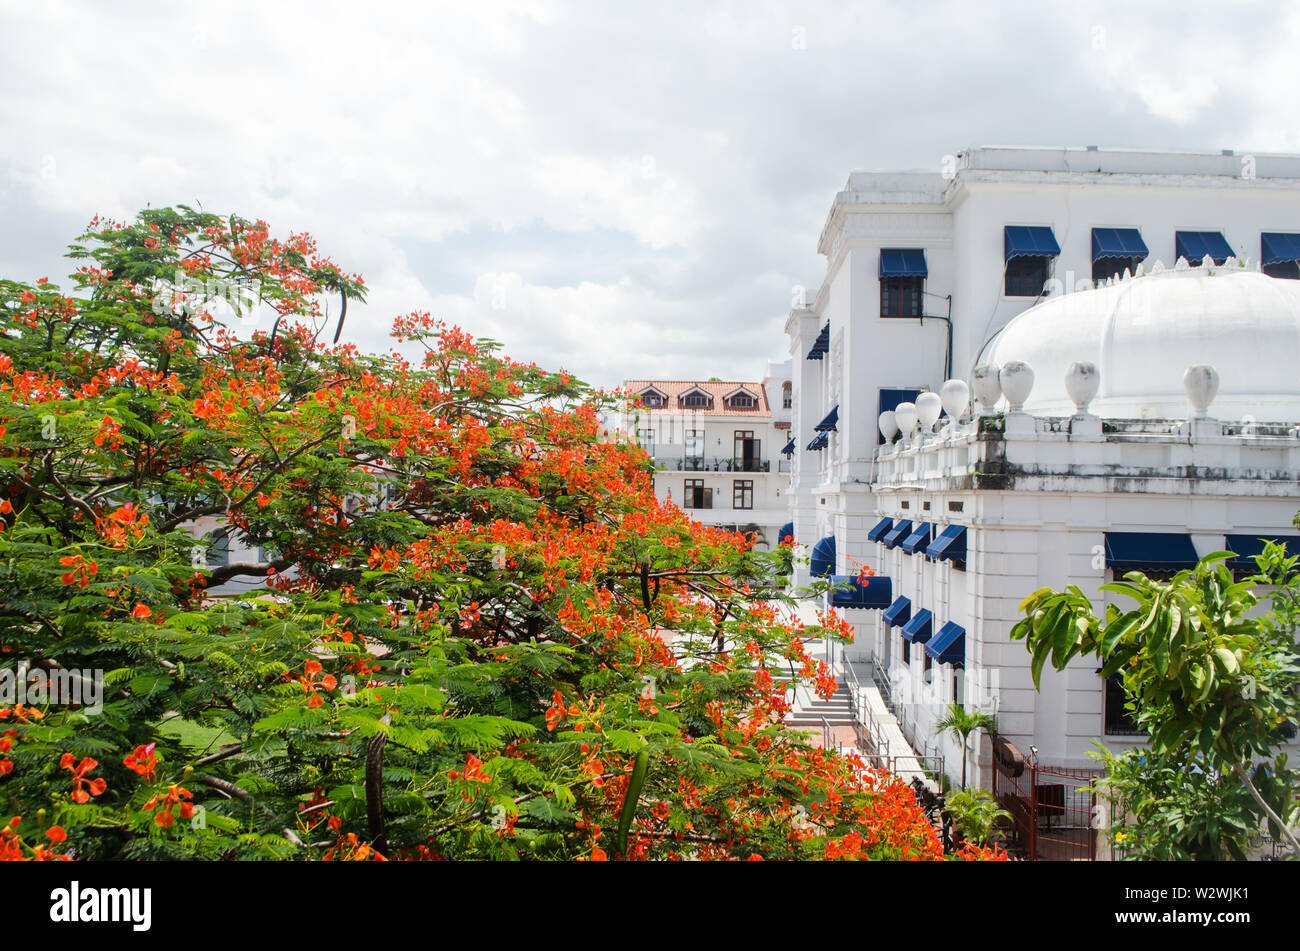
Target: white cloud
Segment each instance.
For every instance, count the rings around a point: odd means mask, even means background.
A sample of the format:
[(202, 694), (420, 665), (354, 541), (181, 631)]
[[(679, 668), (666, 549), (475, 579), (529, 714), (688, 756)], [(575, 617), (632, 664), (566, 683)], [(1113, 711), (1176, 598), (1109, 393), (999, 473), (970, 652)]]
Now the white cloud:
[[(71, 0), (30, 5), (0, 0), (0, 32), (7, 40), (0, 82), (0, 274), (20, 277), (46, 273), (53, 254), (95, 213), (125, 216), (142, 206), (181, 202), (268, 219), (277, 230), (308, 230), (339, 264), (367, 275), (369, 302), (350, 309), (345, 335), (366, 348), (387, 349), (392, 315), (423, 308), (502, 341), (511, 355), (569, 369), (602, 385), (640, 374), (751, 377), (786, 350), (780, 327), (795, 283), (815, 289), (824, 269), (814, 247), (831, 199), (854, 167), (937, 167), (944, 154), (985, 141), (1286, 150), (1300, 147), (1300, 105), (1291, 96), (1297, 15), (1264, 7), (1231, 19), (1214, 3), (1087, 3), (1061, 8), (1032, 4), (813, 3), (796, 8), (735, 0), (708, 5), (559, 2), (222, 4), (194, 7), (159, 2), (124, 10)], [(507, 306), (492, 306), (493, 275), (504, 273)]]

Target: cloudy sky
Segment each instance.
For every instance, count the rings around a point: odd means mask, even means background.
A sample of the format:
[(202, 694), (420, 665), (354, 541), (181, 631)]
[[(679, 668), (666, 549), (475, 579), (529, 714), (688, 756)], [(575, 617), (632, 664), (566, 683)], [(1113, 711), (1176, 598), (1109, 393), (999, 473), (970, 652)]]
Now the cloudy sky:
[(363, 272), (372, 291), (366, 306), (349, 310), (347, 336), (365, 349), (385, 349), (392, 315), (420, 308), (504, 343), (509, 354), (610, 386), (630, 377), (758, 377), (765, 359), (785, 357), (783, 325), (794, 285), (818, 286), (825, 270), (815, 246), (831, 200), (853, 169), (938, 169), (944, 155), (975, 144), (1082, 145), (1300, 151), (1300, 99), (1295, 94), (1300, 18), (1296, 5), (1216, 2), (1032, 3), (608, 3), (561, 2), (108, 4), (0, 0), (0, 276), (22, 279), (67, 274), (61, 251), (93, 214), (126, 217), (145, 205), (191, 204), (268, 220), (276, 231), (309, 230), (340, 266)]

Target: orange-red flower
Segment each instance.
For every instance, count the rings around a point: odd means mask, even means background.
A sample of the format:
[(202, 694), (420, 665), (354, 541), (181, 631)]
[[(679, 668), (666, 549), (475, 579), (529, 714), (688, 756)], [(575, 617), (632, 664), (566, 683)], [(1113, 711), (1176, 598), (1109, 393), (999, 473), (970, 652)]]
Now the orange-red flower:
[(125, 757), (123, 762), (126, 767), (136, 772), (148, 781), (153, 781), (155, 777), (155, 770), (157, 762), (157, 755), (154, 751), (156, 743), (148, 743), (150, 744), (137, 746), (133, 752)]
[(168, 828), (174, 824), (176, 817), (173, 813), (177, 813), (180, 818), (187, 819), (191, 818), (193, 814), (193, 804), (181, 800), (193, 798), (191, 792), (175, 784), (171, 784), (165, 794), (155, 796), (146, 802), (142, 808), (150, 811), (157, 809), (154, 819), (155, 824), (163, 828)]
[(307, 660), (304, 665), (304, 674), (295, 679), (302, 684), (304, 693), (309, 695), (308, 708), (315, 708), (323, 705), (324, 700), (318, 692), (319, 687), (329, 691), (336, 689), (337, 683), (335, 676), (327, 674), (321, 677), (323, 667), (317, 660)]
[(103, 778), (87, 779), (87, 774), (97, 768), (98, 762), (90, 757), (84, 757), (78, 764), (74, 755), (70, 753), (64, 753), (60, 761), (61, 768), (69, 770), (73, 773), (73, 788), (72, 799), (79, 804), (84, 804), (93, 796), (99, 796), (107, 789), (107, 783)]

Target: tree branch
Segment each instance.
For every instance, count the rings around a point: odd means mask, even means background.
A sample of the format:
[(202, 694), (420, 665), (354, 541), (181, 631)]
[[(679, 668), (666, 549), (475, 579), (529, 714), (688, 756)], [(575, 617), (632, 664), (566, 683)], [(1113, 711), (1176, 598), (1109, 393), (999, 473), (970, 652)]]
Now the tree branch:
[(1258, 805), (1262, 808), (1270, 820), (1275, 823), (1288, 846), (1295, 855), (1300, 856), (1300, 842), (1282, 819), (1264, 799), (1254, 785), (1243, 765), (1238, 763), (1233, 766), (1234, 771), (1245, 786)]

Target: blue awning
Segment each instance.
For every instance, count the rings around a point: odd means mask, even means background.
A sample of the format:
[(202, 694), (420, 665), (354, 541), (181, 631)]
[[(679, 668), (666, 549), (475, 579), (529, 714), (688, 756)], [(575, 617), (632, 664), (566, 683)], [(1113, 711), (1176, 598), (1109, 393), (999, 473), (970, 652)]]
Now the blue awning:
[(837, 607), (863, 609), (884, 609), (890, 606), (892, 595), (892, 583), (889, 577), (870, 577), (861, 581), (857, 575), (833, 575), (830, 581), (836, 586), (831, 595), (831, 605)]
[(907, 597), (900, 596), (882, 613), (882, 620), (884, 624), (891, 627), (906, 624), (911, 618), (911, 603)]
[(1300, 234), (1282, 233), (1262, 233), (1261, 238), (1261, 264), (1265, 266), (1281, 263), (1300, 261)]
[(1149, 250), (1142, 239), (1139, 230), (1131, 228), (1093, 228), (1092, 233), (1092, 261), (1108, 258), (1136, 258), (1143, 259), (1149, 256)]
[(838, 418), (838, 404), (813, 429), (818, 432), (826, 432), (837, 431), (836, 429)]
[(782, 544), (793, 543), (794, 527), (792, 521), (781, 526), (779, 530), (777, 539), (778, 545)]
[(939, 560), (965, 561), (966, 555), (966, 527), (954, 524), (948, 526), (926, 549), (927, 556)]
[(810, 441), (805, 449), (816, 451), (826, 448), (828, 444), (828, 436), (824, 433), (820, 433)]
[(1204, 232), (1176, 231), (1176, 257), (1185, 258), (1190, 264), (1199, 264), (1207, 254), (1220, 265), (1228, 256), (1233, 256), (1234, 252), (1221, 233), (1216, 231)]
[(1057, 257), (1060, 253), (1060, 248), (1055, 238), (1051, 226), (1006, 226), (1004, 230), (1004, 239), (1005, 261), (1018, 257)]
[(1282, 545), (1286, 548), (1288, 556), (1300, 554), (1300, 535), (1253, 534), (1230, 534), (1225, 536), (1227, 550), (1233, 552), (1235, 556), (1225, 563), (1232, 569), (1255, 571), (1258, 567), (1253, 558), (1263, 553), (1266, 541)]
[(920, 249), (884, 249), (880, 251), (879, 272), (879, 277), (928, 276), (928, 271), (924, 251)]
[(893, 526), (893, 520), (887, 517), (882, 519), (868, 533), (867, 537), (869, 541), (875, 542), (879, 541), (886, 535)]
[(795, 439), (792, 436), (780, 453), (791, 456), (797, 448)]
[(1110, 532), (1105, 535), (1105, 551), (1106, 565), (1118, 577), (1130, 571), (1153, 572), (1173, 572), (1194, 567), (1199, 559), (1189, 535), (1174, 533)]
[(893, 549), (910, 535), (912, 530), (912, 521), (903, 519), (895, 523), (894, 527), (883, 537), (883, 541), (886, 547)]
[(917, 644), (924, 644), (930, 639), (932, 632), (932, 612), (927, 609), (922, 609), (915, 614), (908, 623), (903, 626), (901, 633), (904, 639)]
[(836, 563), (836, 542), (834, 536), (828, 536), (818, 541), (813, 547), (810, 558), (810, 570), (813, 577), (829, 577), (833, 575)]
[(926, 654), (941, 664), (959, 665), (964, 663), (965, 629), (951, 621), (940, 628), (937, 634), (926, 643), (924, 649)]
[(820, 360), (828, 352), (829, 346), (829, 339), (830, 325), (828, 322), (820, 332), (806, 358)]
[(927, 523), (920, 523), (902, 543), (901, 547), (906, 552), (914, 554), (920, 549), (922, 549), (930, 543), (932, 534), (932, 526)]

